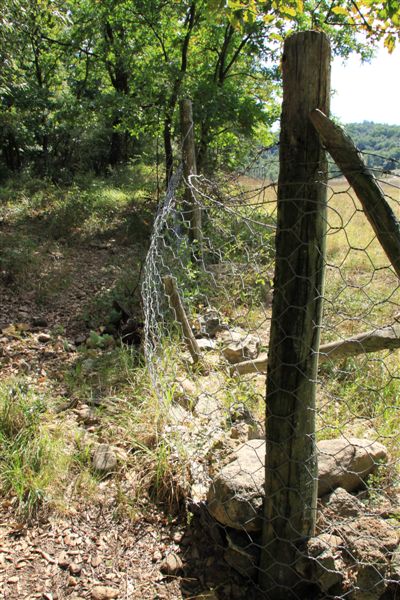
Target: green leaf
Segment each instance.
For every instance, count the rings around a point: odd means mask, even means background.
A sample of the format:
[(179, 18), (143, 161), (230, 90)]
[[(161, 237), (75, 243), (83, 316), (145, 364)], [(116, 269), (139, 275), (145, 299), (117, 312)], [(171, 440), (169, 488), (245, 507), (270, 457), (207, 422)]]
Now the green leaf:
[(296, 9), (292, 7), (288, 6), (283, 6), (282, 9), (282, 13), (291, 17), (296, 17)]
[(345, 8), (340, 6), (336, 6), (332, 8), (332, 12), (337, 15), (349, 16), (349, 11)]
[(392, 53), (395, 48), (396, 42), (394, 35), (390, 34), (386, 36), (386, 37), (384, 40), (384, 45), (388, 50), (389, 53)]
[(275, 20), (275, 16), (271, 14), (267, 14), (263, 16), (263, 18), (264, 22), (268, 24), (274, 21)]

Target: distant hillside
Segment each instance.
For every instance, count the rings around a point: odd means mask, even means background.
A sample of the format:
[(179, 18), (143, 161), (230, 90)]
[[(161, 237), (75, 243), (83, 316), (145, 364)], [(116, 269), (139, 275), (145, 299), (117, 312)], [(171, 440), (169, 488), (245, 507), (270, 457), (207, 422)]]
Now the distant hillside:
[[(400, 170), (400, 126), (374, 123), (367, 121), (360, 123), (350, 123), (345, 125), (346, 130), (360, 150), (370, 155), (365, 157), (368, 164), (373, 167), (386, 170)], [(382, 156), (390, 160), (382, 160)]]
[[(373, 122), (365, 121), (361, 123), (350, 123), (342, 126), (350, 136), (355, 144), (364, 154), (364, 159), (367, 164), (375, 170), (382, 171), (395, 171), (400, 173), (400, 126), (373, 123)], [(259, 149), (256, 150), (256, 158), (250, 161), (250, 165), (245, 172), (248, 176), (259, 178), (265, 178), (273, 180), (277, 180), (279, 169), (278, 146), (274, 146), (265, 150)], [(329, 170), (331, 175), (335, 175), (340, 174), (331, 160)], [(279, 138), (279, 133), (276, 133), (277, 139)]]

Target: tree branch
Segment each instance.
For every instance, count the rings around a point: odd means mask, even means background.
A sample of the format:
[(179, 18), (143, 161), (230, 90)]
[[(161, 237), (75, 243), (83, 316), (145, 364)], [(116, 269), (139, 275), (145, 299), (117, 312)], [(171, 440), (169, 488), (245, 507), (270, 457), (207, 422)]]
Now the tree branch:
[(98, 57), (97, 53), (92, 52), (89, 50), (68, 42), (66, 42), (59, 40), (54, 39), (42, 33), (40, 35), (41, 39), (48, 41), (50, 43), (54, 44), (73, 49), (73, 50), (81, 52), (89, 56)]
[[(392, 350), (400, 348), (400, 323), (393, 323), (393, 324), (364, 333), (359, 334), (350, 338), (339, 340), (321, 345), (319, 349), (319, 364), (338, 360), (363, 354), (385, 350)], [(263, 353), (257, 359), (245, 361), (236, 364), (231, 367), (231, 374), (238, 374), (242, 375), (257, 372), (265, 373), (267, 369), (267, 361), (268, 357), (267, 353)]]
[(245, 38), (244, 37), (234, 53), (230, 61), (226, 67), (223, 72), (223, 76), (222, 81), (225, 79), (230, 70), (237, 60), (242, 50), (251, 38), (254, 32), (250, 32)]

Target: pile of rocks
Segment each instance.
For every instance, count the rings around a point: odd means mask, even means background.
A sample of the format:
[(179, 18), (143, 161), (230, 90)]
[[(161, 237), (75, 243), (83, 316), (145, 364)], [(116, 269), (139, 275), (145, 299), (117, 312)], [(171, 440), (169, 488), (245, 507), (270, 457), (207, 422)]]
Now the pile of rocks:
[(261, 340), (260, 336), (250, 333), (239, 327), (231, 327), (224, 323), (219, 312), (211, 309), (198, 317), (194, 327), (194, 331), (199, 347), (203, 350), (219, 350), (221, 354), (228, 363), (235, 364), (247, 360), (255, 360), (259, 354), (262, 345), (267, 344), (267, 339)]
[[(392, 588), (400, 584), (400, 568), (399, 523), (388, 517), (392, 510), (385, 507), (386, 514), (382, 516), (382, 510), (371, 508), (371, 503), (361, 501), (354, 493), (365, 486), (365, 481), (387, 457), (387, 450), (382, 444), (364, 439), (350, 438), (340, 438), (317, 443), (319, 509), (317, 535), (299, 549), (297, 562), (295, 566), (300, 578), (314, 585), (324, 594), (332, 594), (336, 597), (346, 596), (354, 600), (377, 600), (393, 592)], [(213, 480), (208, 493), (208, 511), (217, 522), (224, 526), (226, 537), (224, 555), (225, 561), (243, 575), (256, 579), (261, 543), (262, 515), (265, 475), (265, 442), (259, 439), (247, 441), (232, 454), (230, 462), (224, 466)]]
[[(265, 442), (262, 427), (245, 407), (227, 404), (227, 383), (223, 372), (218, 368), (213, 371), (206, 371), (202, 377), (192, 380), (184, 376), (176, 378), (171, 428), (178, 428), (185, 448), (192, 448), (194, 458), (189, 468), (191, 483), (190, 495), (195, 506), (202, 506), (206, 495), (208, 513), (215, 526), (221, 541), (215, 558), (219, 573), (223, 573), (221, 561), (238, 575), (256, 582), (262, 542), (263, 508), (265, 493)], [(319, 597), (344, 597), (354, 600), (388, 600), (400, 584), (400, 553), (398, 523), (388, 516), (396, 511), (395, 506), (386, 507), (386, 514), (382, 514), (382, 503), (373, 507), (367, 493), (361, 502), (359, 491), (366, 488), (366, 480), (389, 458), (386, 447), (372, 439), (344, 438), (318, 441), (318, 514), (316, 535), (299, 548), (295, 568), (301, 581), (307, 582)], [(247, 360), (255, 360), (268, 341), (238, 327), (224, 324), (219, 312), (210, 310), (198, 318), (193, 330), (202, 351), (210, 352), (209, 357), (215, 358), (218, 365), (235, 364)], [(212, 471), (219, 462), (217, 475)]]

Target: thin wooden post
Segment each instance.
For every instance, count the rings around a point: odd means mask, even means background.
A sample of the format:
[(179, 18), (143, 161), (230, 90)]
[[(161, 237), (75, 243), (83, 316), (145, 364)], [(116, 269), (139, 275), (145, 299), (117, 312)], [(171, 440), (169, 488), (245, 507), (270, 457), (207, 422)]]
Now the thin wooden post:
[(349, 136), (339, 126), (334, 123), (322, 112), (318, 110), (314, 110), (309, 117), (320, 135), (325, 146), (348, 181), (353, 188), (376, 235), (399, 278), (400, 278), (400, 224), (373, 174), (365, 164), (359, 152)]
[(278, 224), (276, 236), (276, 264), (267, 378), (266, 413), (266, 494), (264, 508), (263, 538), (259, 582), (268, 600), (285, 600), (299, 597), (302, 582), (295, 569), (299, 545), (314, 533), (316, 513), (317, 479), (317, 464), (315, 440), (315, 396), (325, 259), (326, 203), (327, 162), (317, 134), (310, 122), (309, 115), (313, 109), (318, 108), (329, 114), (330, 80), (330, 44), (325, 34), (313, 31), (296, 33), (286, 40), (282, 59), (283, 79), (283, 100), (280, 141), (280, 171), (278, 187)]
[(183, 173), (186, 184), (185, 197), (185, 214), (189, 223), (189, 241), (197, 246), (193, 254), (197, 256), (201, 253), (202, 233), (202, 218), (201, 209), (197, 202), (192, 189), (189, 184), (191, 175), (197, 175), (196, 155), (195, 151), (194, 130), (192, 110), (192, 102), (188, 99), (183, 99), (180, 106), (182, 145)]
[(199, 362), (201, 358), (201, 352), (190, 326), (176, 283), (176, 279), (170, 276), (165, 276), (163, 279), (164, 288), (169, 300), (170, 305), (174, 312), (177, 322), (181, 325), (184, 339), (187, 345), (189, 351), (195, 364)]

